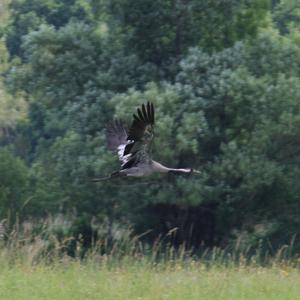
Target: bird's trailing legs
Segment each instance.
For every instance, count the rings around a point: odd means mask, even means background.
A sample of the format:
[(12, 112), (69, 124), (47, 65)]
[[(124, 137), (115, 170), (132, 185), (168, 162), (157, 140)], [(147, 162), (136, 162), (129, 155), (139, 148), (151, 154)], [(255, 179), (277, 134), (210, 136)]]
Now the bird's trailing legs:
[(118, 171), (113, 172), (111, 175), (105, 177), (99, 178), (94, 178), (90, 181), (95, 182), (105, 181), (113, 178), (122, 177), (126, 176), (126, 174)]

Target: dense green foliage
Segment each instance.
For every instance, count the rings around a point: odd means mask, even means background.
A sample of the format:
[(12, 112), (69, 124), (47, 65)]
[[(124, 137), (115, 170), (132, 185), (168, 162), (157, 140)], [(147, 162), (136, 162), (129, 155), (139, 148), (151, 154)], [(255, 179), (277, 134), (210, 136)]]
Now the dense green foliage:
[(21, 212), (26, 203), (28, 195), (26, 192), (27, 188), (27, 183), (28, 171), (23, 161), (18, 158), (15, 158), (12, 154), (5, 150), (0, 150), (0, 208), (1, 212), (0, 217), (1, 219), (8, 218), (13, 218)]
[[(175, 244), (185, 242), (196, 246), (203, 242), (207, 245), (229, 245), (237, 239), (246, 247), (257, 245), (261, 239), (275, 248), (290, 241), (300, 229), (300, 188), (299, 184), (300, 168), (300, 34), (299, 7), (292, 1), (272, 1), (264, 0), (242, 1), (188, 1), (180, 0), (148, 1), (62, 1), (12, 0), (10, 4), (10, 18), (3, 30), (1, 52), (10, 54), (10, 60), (1, 61), (6, 88), (13, 96), (25, 98), (29, 109), (25, 118), (23, 110), (17, 116), (0, 112), (0, 126), (3, 131), (0, 144), (11, 149), (11, 154), (4, 152), (4, 167), (25, 175), (25, 169), (19, 172), (20, 165), (28, 169), (20, 187), (26, 186), (26, 196), (14, 194), (10, 199), (3, 191), (0, 195), (0, 207), (10, 208), (12, 212), (21, 212), (8, 201), (23, 203), (29, 196), (31, 200), (21, 214), (22, 219), (59, 213), (76, 215), (73, 231), (89, 239), (94, 222), (107, 223), (107, 234), (111, 235), (114, 224), (130, 224), (139, 232), (150, 230), (149, 239), (176, 228), (170, 237)], [(106, 175), (118, 167), (117, 159), (105, 147), (104, 128), (112, 118), (121, 118), (129, 122), (135, 107), (148, 100), (155, 104), (157, 121), (154, 158), (173, 167), (189, 166), (202, 170), (201, 176), (189, 178), (161, 176), (145, 179), (92, 183), (90, 177)], [(0, 84), (6, 102), (16, 108), (19, 101), (15, 103)], [(10, 180), (8, 175), (4, 189), (13, 190), (17, 179)]]
[(135, 53), (138, 57), (141, 64), (153, 64), (159, 67), (162, 79), (164, 79), (174, 76), (174, 72), (178, 71), (177, 64), (180, 59), (186, 54), (189, 47), (194, 46), (199, 46), (204, 48), (208, 51), (216, 50), (232, 46), (235, 41), (254, 36), (260, 26), (264, 26), (266, 13), (269, 4), (269, 0), (249, 1), (201, 1), (167, 0), (163, 1), (155, 0), (150, 0), (138, 1), (130, 0), (124, 1), (115, 0), (111, 1), (106, 1), (109, 13), (108, 21), (113, 31), (118, 33), (123, 42), (126, 53)]

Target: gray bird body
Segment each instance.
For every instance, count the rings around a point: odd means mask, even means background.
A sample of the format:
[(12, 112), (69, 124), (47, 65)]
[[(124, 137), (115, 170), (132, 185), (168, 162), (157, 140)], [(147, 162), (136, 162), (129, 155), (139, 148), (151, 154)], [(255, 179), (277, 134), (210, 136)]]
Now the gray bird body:
[(121, 170), (118, 172), (126, 174), (126, 176), (140, 177), (147, 176), (148, 176), (154, 173), (168, 173), (171, 169), (166, 167), (159, 163), (155, 161), (152, 160), (148, 162), (141, 162), (136, 165), (136, 166), (126, 169)]
[[(153, 137), (153, 130), (155, 118), (154, 117), (154, 107), (152, 103), (148, 102), (145, 106), (144, 104), (139, 108), (137, 109), (137, 113), (133, 115), (133, 121), (131, 126), (128, 131), (126, 129), (120, 121), (117, 121), (113, 124), (107, 127), (106, 134), (108, 148), (113, 152), (117, 152), (121, 165), (120, 170), (112, 173), (110, 177), (119, 177), (123, 176), (134, 177), (141, 177), (148, 176), (154, 173), (165, 173), (184, 174), (199, 173), (201, 172), (191, 169), (183, 169), (169, 168), (153, 160), (151, 156), (151, 144)], [(98, 181), (97, 179), (93, 181)]]

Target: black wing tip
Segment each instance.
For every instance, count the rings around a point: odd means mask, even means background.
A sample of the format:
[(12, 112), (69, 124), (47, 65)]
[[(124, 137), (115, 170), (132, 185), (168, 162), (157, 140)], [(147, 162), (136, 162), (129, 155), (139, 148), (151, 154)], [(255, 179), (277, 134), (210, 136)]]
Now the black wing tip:
[(141, 106), (137, 108), (136, 113), (133, 114), (133, 121), (128, 134), (127, 140), (139, 140), (143, 135), (146, 128), (146, 127), (150, 125), (152, 127), (154, 124), (154, 106), (152, 102), (148, 101), (147, 102), (142, 104)]
[(155, 120), (154, 119), (154, 106), (152, 102), (148, 101), (147, 104), (147, 109), (150, 123), (153, 125)]
[(152, 102), (151, 101), (147, 101), (147, 102), (142, 104), (141, 107), (137, 108), (137, 113), (133, 115), (134, 120), (138, 121), (136, 122), (141, 122), (149, 124), (154, 125), (154, 106)]

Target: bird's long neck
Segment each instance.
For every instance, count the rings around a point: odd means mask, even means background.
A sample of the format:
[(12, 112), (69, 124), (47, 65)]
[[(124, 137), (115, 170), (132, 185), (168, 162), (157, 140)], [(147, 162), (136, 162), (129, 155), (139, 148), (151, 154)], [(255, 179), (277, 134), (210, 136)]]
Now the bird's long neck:
[(168, 168), (168, 173), (175, 174), (175, 175), (186, 174), (191, 174), (193, 172), (192, 169), (178, 168), (180, 169), (172, 168)]
[(187, 174), (192, 172), (192, 169), (187, 169), (179, 168), (181, 169), (173, 168), (169, 168), (157, 162), (153, 161), (153, 167), (155, 171), (162, 173), (166, 173), (181, 174)]

